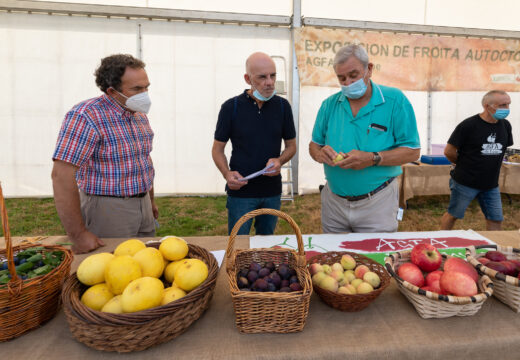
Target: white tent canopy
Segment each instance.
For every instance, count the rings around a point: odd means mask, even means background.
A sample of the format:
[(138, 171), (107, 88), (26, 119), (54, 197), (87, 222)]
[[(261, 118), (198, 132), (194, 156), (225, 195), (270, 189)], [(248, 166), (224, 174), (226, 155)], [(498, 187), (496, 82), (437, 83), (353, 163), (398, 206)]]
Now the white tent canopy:
[[(143, 58), (151, 82), (150, 93), (153, 104), (149, 117), (155, 134), (152, 156), (156, 170), (155, 190), (157, 194), (223, 194), (225, 182), (210, 158), (213, 135), (220, 106), (225, 100), (242, 92), (246, 85), (243, 78), (245, 60), (251, 52), (260, 51), (283, 57), (287, 62), (277, 62), (279, 74), (287, 73), (288, 98), (297, 108), (299, 154), (292, 166), (297, 167), (297, 192), (302, 193), (316, 191), (324, 179), (322, 167), (311, 159), (307, 150), (315, 117), (321, 102), (339, 89), (305, 86), (298, 90), (290, 86), (293, 79), (291, 21), (293, 10), (292, 1), (269, 0), (261, 2), (188, 0), (172, 2), (163, 0), (103, 1), (104, 7), (95, 1), (57, 2), (0, 0), (0, 15), (0, 78), (4, 88), (0, 97), (0, 181), (7, 197), (52, 196), (51, 172), (53, 151), (64, 114), (76, 103), (101, 94), (95, 85), (93, 73), (102, 57), (116, 53), (129, 53)], [(415, 26), (452, 26), (486, 30), (480, 33), (501, 36), (520, 30), (520, 25), (514, 15), (520, 7), (516, 1), (434, 1), (398, 0), (391, 3), (379, 0), (367, 0), (361, 5), (352, 6), (352, 2), (301, 0), (301, 10), (304, 20), (346, 18), (353, 21), (385, 22), (405, 30)], [(432, 144), (444, 144), (458, 122), (480, 111), (483, 92), (440, 92), (430, 93), (405, 91), (416, 111), (423, 153), (427, 153), (428, 137)], [(519, 111), (516, 105), (520, 100), (518, 93), (513, 93), (511, 117), (515, 141), (520, 141)], [(500, 13), (500, 23), (492, 15), (499, 9), (509, 9)], [(96, 16), (86, 16), (90, 10)], [(428, 117), (432, 127), (428, 131)]]

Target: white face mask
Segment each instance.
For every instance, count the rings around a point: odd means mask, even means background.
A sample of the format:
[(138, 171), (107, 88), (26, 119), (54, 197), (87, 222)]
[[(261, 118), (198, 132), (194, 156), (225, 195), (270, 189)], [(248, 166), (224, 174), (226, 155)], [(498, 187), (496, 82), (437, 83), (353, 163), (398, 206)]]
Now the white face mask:
[(117, 93), (126, 98), (125, 106), (132, 111), (139, 112), (147, 114), (149, 112), (151, 105), (151, 101), (147, 91), (128, 97), (114, 89)]

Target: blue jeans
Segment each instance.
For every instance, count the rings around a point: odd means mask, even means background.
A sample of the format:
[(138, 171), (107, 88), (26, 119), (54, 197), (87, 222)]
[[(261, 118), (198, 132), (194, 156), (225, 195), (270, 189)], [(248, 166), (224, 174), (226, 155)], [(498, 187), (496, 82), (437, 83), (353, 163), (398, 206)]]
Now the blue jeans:
[[(281, 205), (281, 195), (276, 196), (261, 198), (243, 198), (228, 196), (226, 206), (228, 210), (228, 234), (230, 234), (234, 225), (242, 216), (251, 211), (262, 208), (269, 208), (279, 210)], [(277, 223), (278, 217), (271, 215), (260, 215), (255, 218), (255, 230), (257, 235), (273, 235)], [(249, 235), (253, 219), (250, 219), (242, 225), (238, 232), (238, 235)]]
[(500, 192), (498, 186), (489, 190), (482, 190), (476, 189), (462, 185), (450, 178), (450, 186), (451, 192), (450, 203), (448, 209), (449, 214), (458, 219), (462, 219), (467, 208), (473, 199), (476, 197), (487, 220), (496, 221), (503, 221), (503, 216)]

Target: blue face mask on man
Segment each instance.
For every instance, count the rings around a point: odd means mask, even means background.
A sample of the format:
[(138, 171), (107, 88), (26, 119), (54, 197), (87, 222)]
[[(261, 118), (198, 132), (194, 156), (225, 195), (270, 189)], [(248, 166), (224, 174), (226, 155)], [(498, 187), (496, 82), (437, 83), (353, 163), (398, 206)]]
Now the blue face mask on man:
[(253, 93), (253, 96), (257, 99), (264, 102), (270, 100), (276, 93), (276, 89), (274, 89), (272, 94), (268, 97), (264, 97), (256, 88)]
[(367, 90), (367, 86), (364, 81), (365, 74), (361, 79), (360, 79), (347, 86), (342, 85), (341, 88), (343, 95), (350, 99), (358, 99), (362, 97), (366, 92)]
[(506, 118), (510, 113), (510, 109), (498, 108), (494, 114), (492, 114), (492, 117), (497, 120), (501, 120)]

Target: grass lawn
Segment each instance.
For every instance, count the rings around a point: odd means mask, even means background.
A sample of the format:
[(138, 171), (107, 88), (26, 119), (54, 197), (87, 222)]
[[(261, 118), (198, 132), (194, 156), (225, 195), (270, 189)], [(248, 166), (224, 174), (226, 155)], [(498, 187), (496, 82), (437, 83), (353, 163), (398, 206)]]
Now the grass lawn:
[[(161, 226), (157, 232), (158, 236), (170, 235), (189, 236), (227, 235), (227, 221), (226, 196), (217, 197), (158, 197), (156, 201), (159, 208), (160, 215), (158, 220)], [(12, 236), (40, 236), (61, 235), (65, 234), (56, 212), (53, 199), (38, 199), (12, 198), (6, 200), (6, 204)], [(403, 220), (399, 225), (399, 231), (428, 231), (439, 230), (439, 224), (440, 218), (446, 209), (449, 201), (449, 196), (430, 196), (426, 197), (416, 197), (410, 200), (404, 214)], [(282, 202), (282, 210), (290, 215), (296, 222), (303, 233), (321, 233), (320, 204), (319, 194), (296, 196), (294, 202)], [(512, 204), (504, 195), (502, 199), (504, 212), (503, 230), (516, 230), (520, 228), (520, 195), (512, 195)], [(485, 230), (485, 220), (476, 200), (469, 207), (463, 220), (456, 223), (455, 229), (462, 229)], [(276, 230), (276, 234), (289, 234), (293, 232), (289, 224), (281, 220)]]

